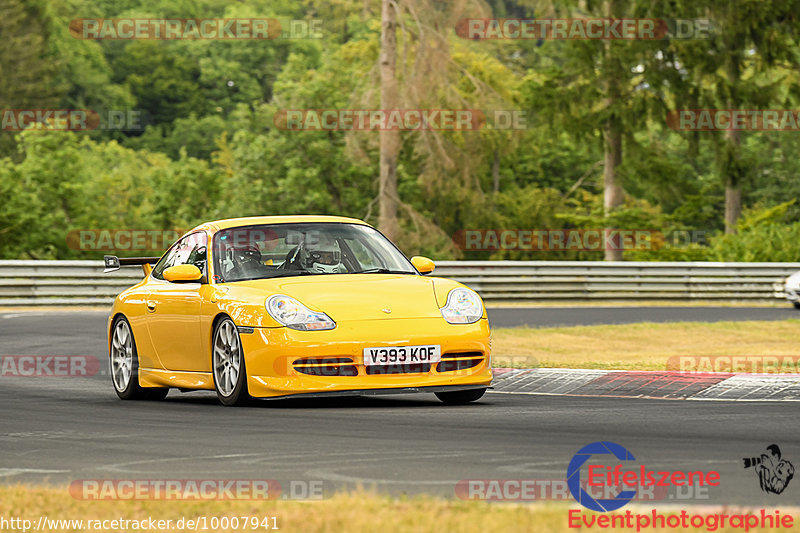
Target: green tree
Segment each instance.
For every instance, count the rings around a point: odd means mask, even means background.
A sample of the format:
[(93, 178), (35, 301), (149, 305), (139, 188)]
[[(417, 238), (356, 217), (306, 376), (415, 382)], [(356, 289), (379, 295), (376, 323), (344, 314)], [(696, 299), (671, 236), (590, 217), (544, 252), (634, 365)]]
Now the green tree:
[[(579, 138), (593, 140), (602, 146), (602, 179), (604, 194), (604, 215), (607, 226), (614, 227), (614, 219), (625, 204), (621, 170), (625, 140), (644, 127), (646, 117), (662, 108), (657, 92), (662, 82), (658, 69), (648, 68), (655, 62), (662, 43), (650, 40), (607, 40), (574, 40), (546, 42), (540, 49), (549, 56), (541, 71), (532, 71), (525, 77), (523, 89), (528, 107), (558, 128), (562, 128)], [(604, 0), (569, 4), (570, 8), (555, 11), (553, 17), (572, 16), (578, 18), (593, 17), (602, 18), (653, 17), (649, 11), (650, 3), (636, 0)], [(606, 250), (605, 260), (622, 260), (621, 250)]]
[[(797, 32), (800, 27), (800, 3), (796, 0), (738, 0), (734, 2), (717, 2), (713, 0), (684, 1), (664, 3), (679, 17), (708, 19), (713, 27), (708, 39), (677, 41), (671, 43), (676, 68), (685, 74), (682, 81), (692, 89), (677, 93), (676, 105), (717, 109), (755, 109), (787, 104), (788, 88), (797, 93), (798, 84), (775, 76), (776, 68), (787, 63), (792, 66), (797, 60)], [(742, 151), (742, 132), (732, 128), (714, 135), (713, 146), (716, 154), (715, 171), (725, 187), (725, 233), (734, 233), (742, 208), (742, 187), (753, 178), (753, 167)]]
[[(59, 58), (52, 53), (48, 45), (48, 34), (47, 9), (45, 3), (41, 1), (6, 0), (0, 4), (0, 64), (0, 110), (25, 109), (50, 109), (59, 102), (68, 88), (59, 82), (57, 75), (60, 66)], [(16, 156), (12, 134), (0, 133), (0, 156)]]

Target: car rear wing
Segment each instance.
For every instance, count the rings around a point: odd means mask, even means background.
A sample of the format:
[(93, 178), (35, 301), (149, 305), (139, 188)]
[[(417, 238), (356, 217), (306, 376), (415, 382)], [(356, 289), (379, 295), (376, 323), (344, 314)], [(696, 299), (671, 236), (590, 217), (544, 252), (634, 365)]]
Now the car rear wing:
[(160, 257), (147, 257), (125, 258), (121, 258), (111, 255), (104, 255), (104, 273), (106, 273), (118, 270), (123, 266), (142, 266), (143, 271), (145, 276), (148, 276), (152, 270), (152, 266), (159, 261)]

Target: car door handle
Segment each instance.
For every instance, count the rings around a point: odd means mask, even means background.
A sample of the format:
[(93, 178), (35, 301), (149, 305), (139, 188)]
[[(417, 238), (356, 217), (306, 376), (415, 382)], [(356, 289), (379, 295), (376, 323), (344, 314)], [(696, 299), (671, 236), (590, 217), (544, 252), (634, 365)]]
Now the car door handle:
[(147, 301), (146, 303), (148, 311), (153, 312), (154, 312), (156, 307), (156, 303), (152, 301)]

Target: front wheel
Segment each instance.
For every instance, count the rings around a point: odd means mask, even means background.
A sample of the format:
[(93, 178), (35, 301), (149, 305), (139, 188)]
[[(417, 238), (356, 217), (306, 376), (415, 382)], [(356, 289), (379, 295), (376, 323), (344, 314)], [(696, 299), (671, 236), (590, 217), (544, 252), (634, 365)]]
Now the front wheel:
[(463, 404), (476, 401), (482, 397), (487, 389), (485, 388), (478, 388), (480, 389), (475, 389), (447, 392), (436, 392), (435, 394), (437, 398), (446, 404)]
[(110, 362), (112, 381), (117, 395), (124, 400), (162, 400), (167, 396), (169, 388), (144, 388), (139, 385), (138, 375), (139, 363), (136, 345), (130, 325), (125, 317), (121, 316), (114, 321), (110, 351)]
[(224, 318), (218, 323), (213, 336), (213, 352), (212, 357), (213, 379), (218, 398), (223, 405), (230, 406), (243, 405), (250, 400), (247, 387), (247, 379), (244, 359), (237, 328), (230, 318)]

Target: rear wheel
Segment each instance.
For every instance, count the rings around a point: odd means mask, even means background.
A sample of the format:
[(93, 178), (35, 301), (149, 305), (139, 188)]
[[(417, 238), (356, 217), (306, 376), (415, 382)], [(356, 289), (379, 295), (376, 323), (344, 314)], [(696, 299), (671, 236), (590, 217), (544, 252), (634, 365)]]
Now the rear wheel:
[(223, 405), (230, 406), (242, 405), (250, 401), (247, 386), (245, 363), (237, 328), (230, 318), (223, 318), (216, 326), (213, 338), (212, 361), (214, 383), (218, 398)]
[(119, 316), (113, 324), (110, 352), (110, 362), (112, 381), (117, 395), (124, 400), (160, 400), (166, 398), (169, 388), (144, 388), (139, 385), (138, 374), (139, 364), (135, 341), (130, 325), (125, 317)]
[(436, 392), (435, 395), (443, 402), (447, 404), (463, 404), (476, 401), (482, 397), (487, 389), (485, 388), (481, 388), (479, 389), (474, 389), (458, 391), (444, 392)]

